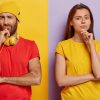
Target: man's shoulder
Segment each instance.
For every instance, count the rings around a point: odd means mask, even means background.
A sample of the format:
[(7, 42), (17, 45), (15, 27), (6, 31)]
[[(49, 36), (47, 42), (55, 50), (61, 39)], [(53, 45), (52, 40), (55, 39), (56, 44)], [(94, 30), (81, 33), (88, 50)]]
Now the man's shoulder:
[(36, 42), (34, 40), (30, 40), (22, 37), (20, 37), (21, 41), (26, 44), (34, 44)]

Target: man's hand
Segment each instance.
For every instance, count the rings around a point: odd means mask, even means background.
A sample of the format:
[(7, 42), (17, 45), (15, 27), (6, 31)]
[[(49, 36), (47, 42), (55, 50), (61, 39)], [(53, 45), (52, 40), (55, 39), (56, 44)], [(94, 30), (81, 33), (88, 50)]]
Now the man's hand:
[(3, 42), (4, 44), (4, 42), (9, 35), (10, 37), (10, 34), (8, 30), (6, 29), (2, 31), (0, 31), (0, 46)]

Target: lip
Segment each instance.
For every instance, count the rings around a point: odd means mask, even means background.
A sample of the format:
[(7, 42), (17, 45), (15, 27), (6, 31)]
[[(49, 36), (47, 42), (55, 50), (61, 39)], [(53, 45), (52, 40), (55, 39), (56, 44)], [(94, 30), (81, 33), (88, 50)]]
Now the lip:
[(83, 25), (79, 27), (82, 29), (86, 29), (88, 27), (84, 25)]

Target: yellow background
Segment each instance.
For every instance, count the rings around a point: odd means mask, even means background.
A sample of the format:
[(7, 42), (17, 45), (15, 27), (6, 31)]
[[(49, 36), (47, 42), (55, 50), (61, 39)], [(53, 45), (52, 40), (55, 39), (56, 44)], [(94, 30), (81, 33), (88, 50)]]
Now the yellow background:
[(18, 30), (18, 33), (25, 38), (33, 40), (35, 40), (35, 41), (38, 46), (40, 54), (40, 59), (42, 70), (42, 78), (41, 85), (39, 86), (33, 86), (32, 89), (32, 96), (31, 100), (48, 100), (48, 0), (0, 0), (0, 4), (1, 3), (5, 1), (13, 1), (17, 2), (19, 6), (21, 11), (21, 15), (20, 19), (21, 19)]

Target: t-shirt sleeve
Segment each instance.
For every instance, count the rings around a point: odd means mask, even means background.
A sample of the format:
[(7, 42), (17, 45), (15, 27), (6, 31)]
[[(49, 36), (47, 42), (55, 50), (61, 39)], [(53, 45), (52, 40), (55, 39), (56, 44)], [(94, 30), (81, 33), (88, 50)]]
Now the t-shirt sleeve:
[(100, 41), (96, 41), (95, 44), (96, 48), (96, 52), (100, 52)]
[(64, 54), (63, 47), (61, 42), (59, 42), (56, 47), (56, 53), (60, 54), (60, 55), (64, 56)]
[(30, 52), (31, 50), (30, 59), (34, 58), (39, 57), (40, 60), (40, 56), (38, 48), (35, 42), (33, 41), (32, 40), (31, 48)]

